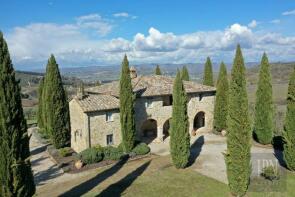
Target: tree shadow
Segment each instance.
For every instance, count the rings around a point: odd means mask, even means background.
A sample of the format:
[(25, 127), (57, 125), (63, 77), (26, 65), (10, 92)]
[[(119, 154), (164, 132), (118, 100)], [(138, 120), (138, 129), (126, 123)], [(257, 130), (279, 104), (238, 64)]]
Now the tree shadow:
[(47, 148), (48, 144), (44, 145), (40, 147), (36, 148), (30, 152), (31, 156), (34, 155), (36, 155), (40, 153), (45, 151)]
[(68, 191), (59, 196), (62, 196), (60, 197), (73, 196), (81, 196), (89, 191), (105, 180), (109, 177), (111, 176), (121, 169), (123, 165), (127, 162), (128, 158), (129, 157), (124, 157), (114, 165), (108, 169), (98, 174), (94, 177), (77, 186), (74, 187)]
[(204, 144), (204, 137), (203, 135), (201, 136), (191, 145), (190, 150), (190, 154), (189, 161), (187, 165), (187, 167), (188, 167), (194, 164), (197, 158), (200, 154), (202, 150), (202, 148)]
[(284, 158), (283, 151), (278, 149), (274, 149), (274, 155), (278, 161), (280, 165), (281, 166), (285, 168), (287, 168), (287, 166), (284, 160)]
[(137, 178), (138, 177), (141, 175), (150, 164), (151, 161), (148, 161), (136, 169), (117, 182), (109, 186), (105, 189), (99, 194), (98, 193), (97, 197), (119, 197)]
[(34, 175), (34, 180), (36, 185), (41, 186), (39, 185), (43, 185), (46, 183), (43, 183), (49, 180), (57, 177), (63, 174), (61, 173), (59, 168), (58, 167), (54, 165), (47, 169), (43, 171), (38, 172), (35, 174)]

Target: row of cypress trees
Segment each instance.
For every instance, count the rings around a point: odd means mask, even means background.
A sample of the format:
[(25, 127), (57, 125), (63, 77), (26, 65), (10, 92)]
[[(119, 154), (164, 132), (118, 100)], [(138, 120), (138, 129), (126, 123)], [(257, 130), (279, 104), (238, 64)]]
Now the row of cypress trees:
[(35, 187), (32, 170), (31, 169), (29, 143), (30, 138), (27, 132), (27, 124), (23, 112), (19, 82), (15, 77), (15, 72), (11, 60), (6, 41), (4, 39), (2, 32), (0, 32), (0, 106), (0, 179), (1, 185), (0, 192), (0, 196), (26, 197), (33, 196), (35, 192)]
[[(208, 56), (205, 64), (203, 80), (203, 84), (205, 85), (214, 86), (213, 77), (212, 65), (211, 61), (209, 57)], [(190, 81), (190, 78), (188, 70), (186, 66), (183, 66), (180, 73), (181, 75), (182, 80), (186, 81)], [(162, 72), (159, 65), (157, 65), (154, 71), (154, 74), (157, 75), (162, 75)]]
[(59, 70), (58, 65), (53, 55), (51, 55), (48, 61), (44, 78), (40, 81), (38, 93), (39, 93), (38, 124), (39, 128), (45, 135), (49, 137), (53, 145), (57, 148), (62, 148), (70, 144), (70, 129), (69, 108), (67, 99), (67, 95), (62, 83), (62, 79)]

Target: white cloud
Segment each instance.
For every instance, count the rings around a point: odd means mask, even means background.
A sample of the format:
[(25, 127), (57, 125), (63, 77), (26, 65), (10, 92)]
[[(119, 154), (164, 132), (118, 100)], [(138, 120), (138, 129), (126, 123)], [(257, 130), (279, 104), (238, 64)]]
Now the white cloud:
[(142, 33), (138, 33), (130, 40), (122, 38), (104, 39), (100, 37), (93, 37), (88, 31), (98, 32), (98, 26), (95, 22), (102, 21), (108, 21), (96, 14), (78, 17), (74, 24), (35, 23), (25, 26), (15, 28), (7, 34), (5, 34), (13, 60), (16, 65), (22, 65), (29, 62), (32, 65), (45, 66), (47, 59), (51, 53), (55, 54), (61, 66), (77, 66), (100, 65), (116, 64), (120, 63), (125, 52), (131, 61), (135, 63), (167, 62), (172, 63), (183, 63), (203, 61), (205, 57), (210, 56), (216, 61), (232, 61), (234, 50), (238, 42), (241, 43), (246, 61), (259, 61), (262, 52), (266, 51), (272, 59), (279, 60), (294, 60), (294, 56), (295, 36), (284, 36), (280, 34), (270, 33), (259, 31), (255, 32), (251, 28), (237, 23), (225, 28), (224, 30), (208, 31), (199, 31), (180, 35), (176, 35), (171, 32), (162, 32), (155, 28), (151, 27), (146, 36)]
[(99, 35), (104, 36), (111, 32), (111, 31), (113, 27), (109, 21), (103, 18), (98, 14), (91, 14), (89, 15), (81, 16), (76, 19), (77, 23), (78, 26), (82, 28), (89, 28), (95, 30)]
[(293, 10), (291, 10), (283, 12), (282, 15), (286, 16), (289, 15), (295, 15), (295, 9)]
[(253, 28), (255, 28), (258, 24), (259, 23), (255, 20), (252, 20), (248, 25), (248, 27)]
[(121, 13), (116, 13), (112, 15), (115, 17), (129, 17), (129, 14), (126, 12), (119, 12)]
[(152, 27), (149, 30), (149, 34), (146, 38), (143, 34), (139, 33), (135, 35), (133, 43), (134, 45), (136, 50), (141, 51), (151, 51), (164, 52), (177, 50), (179, 46), (179, 39), (172, 33), (162, 33), (156, 29)]
[(273, 19), (275, 20), (271, 20), (270, 23), (277, 24), (279, 24), (281, 21), (278, 19)]
[(119, 18), (119, 17), (124, 18), (130, 18), (135, 19), (138, 17), (136, 16), (128, 14), (130, 13), (124, 12), (121, 12), (113, 14), (114, 17)]

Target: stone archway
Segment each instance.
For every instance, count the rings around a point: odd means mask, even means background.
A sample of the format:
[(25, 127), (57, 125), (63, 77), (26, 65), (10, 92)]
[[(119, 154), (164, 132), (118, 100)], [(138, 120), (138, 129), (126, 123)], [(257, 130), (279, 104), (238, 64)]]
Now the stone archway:
[(170, 124), (171, 118), (170, 118), (164, 122), (163, 129), (163, 139), (165, 140), (170, 134), (169, 135)]
[(149, 143), (153, 141), (157, 136), (157, 121), (153, 119), (148, 119), (146, 120), (142, 123), (141, 128), (142, 138), (144, 142)]
[(201, 128), (204, 127), (205, 127), (205, 112), (201, 111), (197, 113), (194, 119), (193, 126), (194, 131), (196, 131)]

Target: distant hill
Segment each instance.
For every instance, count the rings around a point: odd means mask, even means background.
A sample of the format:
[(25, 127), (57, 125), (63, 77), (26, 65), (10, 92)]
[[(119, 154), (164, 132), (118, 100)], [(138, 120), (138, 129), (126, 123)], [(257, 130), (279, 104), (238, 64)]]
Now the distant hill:
[[(22, 87), (29, 86), (34, 86), (39, 84), (39, 83), (43, 76), (44, 78), (44, 73), (35, 72), (25, 71), (16, 71), (16, 77), (19, 81), (20, 79), (20, 84)], [(78, 78), (73, 76), (62, 76), (62, 78), (64, 85), (75, 85), (81, 82), (82, 81)]]
[[(121, 68), (120, 65), (115, 66), (98, 66), (80, 67), (62, 68), (61, 71), (65, 76), (72, 77), (76, 77), (88, 82), (100, 81), (105, 82), (119, 79), (120, 71)], [(163, 74), (170, 76), (176, 76), (177, 69), (181, 69), (184, 65), (188, 68), (190, 75), (191, 79), (198, 81), (202, 79), (204, 64), (202, 63), (173, 64), (168, 63), (164, 64), (159, 64)], [(147, 64), (139, 64), (133, 65), (137, 69), (138, 75), (148, 75), (153, 74), (157, 63), (151, 63)], [(219, 63), (213, 63), (213, 69), (216, 75), (219, 69)], [(251, 61), (250, 63), (247, 63), (247, 67), (251, 68), (259, 64)], [(231, 69), (231, 64), (227, 64), (228, 68)]]

